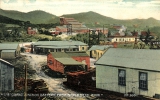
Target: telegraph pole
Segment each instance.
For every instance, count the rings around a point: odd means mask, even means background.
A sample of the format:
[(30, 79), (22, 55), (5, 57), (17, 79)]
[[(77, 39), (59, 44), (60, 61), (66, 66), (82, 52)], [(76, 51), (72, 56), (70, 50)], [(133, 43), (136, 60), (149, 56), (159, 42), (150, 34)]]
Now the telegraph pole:
[(100, 45), (100, 38), (99, 40), (100, 33), (98, 29), (98, 45)]
[(27, 64), (24, 65), (25, 73), (25, 87), (24, 96), (24, 100), (27, 100)]

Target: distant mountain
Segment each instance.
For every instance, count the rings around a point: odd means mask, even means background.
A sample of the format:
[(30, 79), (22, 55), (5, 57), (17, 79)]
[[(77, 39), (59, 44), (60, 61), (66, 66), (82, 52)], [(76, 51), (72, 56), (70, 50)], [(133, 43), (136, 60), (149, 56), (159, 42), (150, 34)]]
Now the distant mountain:
[(69, 17), (74, 18), (79, 21), (82, 22), (86, 23), (87, 24), (95, 24), (97, 22), (102, 25), (107, 24), (121, 24), (129, 26), (135, 25), (146, 26), (160, 26), (160, 25), (159, 21), (153, 18), (143, 19), (139, 19), (125, 20), (115, 19), (108, 17), (102, 15), (91, 11), (90, 12), (86, 12), (82, 13), (73, 14), (61, 15), (64, 17)]
[[(88, 11), (90, 12), (85, 12), (81, 13), (71, 14), (63, 15), (63, 17), (74, 18), (80, 22), (82, 22), (86, 24), (89, 24), (93, 26), (96, 24), (94, 23), (100, 23), (97, 25), (101, 26), (105, 24), (122, 24), (128, 26), (156, 26), (160, 26), (160, 21), (153, 18), (143, 19), (139, 19), (125, 20), (121, 20), (108, 17), (105, 16), (92, 11)], [(0, 9), (0, 15), (10, 18), (15, 19), (13, 20), (29, 21), (34, 24), (44, 24), (55, 23), (59, 22), (59, 17), (55, 15), (45, 12), (46, 11), (37, 10), (26, 13), (17, 11), (9, 10), (4, 10)]]
[(42, 24), (40, 23), (46, 24), (51, 23), (55, 23), (59, 22), (59, 18), (56, 16), (51, 14), (44, 11), (39, 10), (33, 11), (26, 13), (21, 12), (17, 11), (9, 10), (4, 10), (0, 9), (0, 15), (5, 16), (9, 18), (15, 19), (16, 20), (29, 21), (34, 24)]

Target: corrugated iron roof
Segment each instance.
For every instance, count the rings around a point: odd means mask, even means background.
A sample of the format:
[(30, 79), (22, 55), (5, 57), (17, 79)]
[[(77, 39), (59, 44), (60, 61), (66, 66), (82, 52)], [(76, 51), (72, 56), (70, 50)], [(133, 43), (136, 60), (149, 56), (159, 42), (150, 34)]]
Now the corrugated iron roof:
[(69, 21), (68, 23), (71, 24), (80, 24), (82, 23), (76, 22)]
[(7, 50), (8, 49), (13, 50), (17, 49), (17, 48), (19, 44), (18, 43), (14, 44), (16, 43), (9, 43), (11, 44), (7, 43), (0, 43), (0, 50)]
[(56, 60), (60, 62), (64, 65), (84, 65), (82, 63), (74, 60), (75, 59), (69, 58), (55, 58)]
[(84, 57), (89, 56), (86, 52), (78, 51), (74, 51), (72, 52), (66, 52), (66, 54), (67, 54), (71, 57), (75, 56), (80, 57), (84, 56), (86, 56)]
[(15, 50), (3, 50), (0, 52), (15, 52)]
[(1, 62), (5, 63), (14, 67), (12, 64), (7, 61), (0, 58), (0, 62)]
[(160, 71), (160, 50), (141, 49), (130, 49), (114, 48), (110, 48), (108, 51), (103, 54), (103, 56), (94, 64), (97, 65), (99, 64), (106, 65), (119, 66), (128, 68), (139, 69), (151, 70), (156, 71)]
[(59, 46), (63, 45), (64, 46), (69, 45), (67, 46), (75, 45), (79, 46), (80, 45), (88, 45), (80, 41), (39, 41), (32, 44), (35, 45), (44, 45), (48, 46), (46, 45), (51, 46), (52, 45)]
[(38, 46), (36, 47), (43, 48), (56, 48), (54, 49), (61, 48), (78, 48), (78, 46), (66, 46), (60, 45), (62, 46)]
[(71, 57), (64, 52), (51, 52), (52, 56), (55, 58), (69, 58)]
[(87, 51), (96, 50), (104, 50), (110, 48), (108, 47), (113, 47), (113, 45), (94, 45)]

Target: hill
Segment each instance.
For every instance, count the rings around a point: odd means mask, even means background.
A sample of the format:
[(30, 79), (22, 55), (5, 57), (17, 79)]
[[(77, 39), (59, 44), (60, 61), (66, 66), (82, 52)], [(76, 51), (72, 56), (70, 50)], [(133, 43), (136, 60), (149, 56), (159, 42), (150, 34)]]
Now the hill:
[(44, 11), (39, 10), (33, 11), (26, 13), (21, 12), (17, 11), (9, 10), (4, 10), (0, 9), (0, 15), (5, 16), (9, 18), (11, 18), (15, 20), (28, 21), (29, 21), (34, 24), (40, 24), (44, 23), (42, 24), (57, 23), (59, 20), (60, 19), (56, 16), (51, 14)]
[(96, 23), (94, 22), (98, 22), (101, 26), (105, 24), (122, 24), (128, 26), (138, 25), (139, 26), (160, 26), (160, 22), (157, 20), (153, 18), (143, 19), (139, 19), (125, 20), (121, 20), (108, 17), (101, 15), (95, 12), (89, 11), (91, 12), (86, 12), (82, 13), (72, 14), (62, 15), (63, 17), (67, 17), (74, 18), (79, 21), (82, 22), (86, 23), (87, 24), (92, 24), (92, 25)]
[[(93, 27), (100, 26), (101, 26), (105, 24), (122, 24), (126, 26), (131, 26), (132, 28), (136, 28), (132, 26), (135, 26), (139, 28), (148, 26), (151, 27), (156, 26), (160, 26), (160, 21), (153, 18), (144, 19), (140, 19), (124, 20), (115, 19), (110, 17), (107, 17), (92, 11), (88, 11), (90, 12), (85, 12), (81, 13), (71, 14), (63, 15), (63, 17), (68, 17), (75, 18), (77, 20), (86, 24), (91, 24), (89, 25)], [(43, 24), (58, 23), (59, 21), (59, 17), (55, 15), (45, 12), (46, 11), (37, 10), (26, 13), (17, 11), (9, 10), (4, 10), (0, 9), (0, 15), (10, 18), (15, 19), (13, 20), (29, 21), (34, 24)], [(96, 22), (100, 24), (95, 24)], [(107, 25), (106, 26), (107, 28)]]
[(0, 15), (0, 23), (13, 24), (20, 25), (25, 21), (15, 20), (11, 18), (10, 18)]

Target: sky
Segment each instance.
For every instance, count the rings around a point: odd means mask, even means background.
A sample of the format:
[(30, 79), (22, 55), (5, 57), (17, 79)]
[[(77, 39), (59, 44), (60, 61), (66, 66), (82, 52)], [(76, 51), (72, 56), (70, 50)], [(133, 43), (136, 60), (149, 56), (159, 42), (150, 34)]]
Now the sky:
[(160, 0), (0, 0), (0, 8), (6, 10), (15, 10), (23, 12), (27, 12), (35, 10), (42, 10), (55, 15), (60, 16), (64, 14), (68, 14), (79, 13), (84, 12), (93, 11), (105, 16), (110, 17), (117, 19), (132, 19), (136, 18), (141, 19), (146, 19), (152, 17), (156, 19), (160, 20)]

